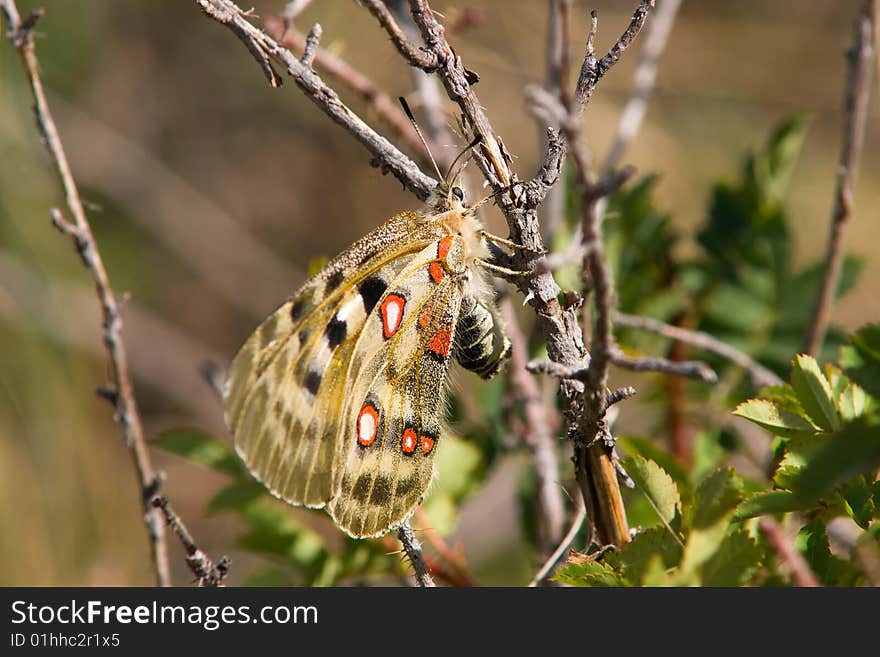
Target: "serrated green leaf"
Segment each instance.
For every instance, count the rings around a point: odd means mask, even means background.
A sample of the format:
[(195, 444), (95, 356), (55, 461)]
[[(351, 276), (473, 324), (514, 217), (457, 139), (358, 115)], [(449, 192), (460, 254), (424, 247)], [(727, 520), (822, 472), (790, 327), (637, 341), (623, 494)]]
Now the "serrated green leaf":
[(764, 150), (755, 156), (753, 172), (756, 182), (761, 188), (765, 197), (780, 204), (784, 201), (785, 195), (802, 147), (808, 122), (807, 114), (799, 113), (779, 125), (772, 134)]
[(781, 490), (776, 490), (757, 493), (745, 499), (737, 508), (733, 517), (733, 521), (740, 521), (766, 514), (782, 513), (800, 510), (808, 505), (793, 492)]
[(700, 569), (700, 581), (703, 586), (716, 587), (727, 587), (740, 586), (749, 582), (762, 563), (764, 556), (764, 550), (749, 535), (745, 530), (739, 529), (725, 537), (715, 554), (705, 561)]
[(575, 563), (570, 563), (558, 570), (553, 578), (554, 581), (578, 587), (621, 587), (630, 585), (626, 579), (606, 564), (593, 561), (583, 561)]
[(824, 523), (819, 520), (814, 520), (800, 529), (795, 541), (795, 546), (801, 553), (814, 573), (825, 583), (832, 556), (829, 541)]
[(807, 419), (794, 414), (779, 407), (771, 401), (759, 399), (752, 399), (738, 405), (733, 414), (749, 420), (770, 431), (775, 435), (787, 437), (801, 436), (807, 433), (814, 433), (820, 430)]
[(865, 326), (856, 331), (852, 337), (852, 343), (866, 356), (876, 361), (880, 361), (880, 323), (873, 323)]
[(149, 444), (220, 472), (237, 476), (245, 476), (244, 470), (231, 450), (219, 440), (207, 433), (196, 429), (175, 429), (163, 433), (149, 441)]
[(686, 586), (692, 584), (692, 582), (683, 581), (670, 574), (660, 555), (653, 555), (648, 560), (645, 566), (642, 578), (641, 586), (646, 587), (655, 587)]
[(720, 444), (718, 429), (707, 429), (697, 433), (692, 443), (692, 463), (690, 481), (699, 482), (709, 472), (715, 469), (726, 457), (725, 453)]
[(665, 524), (673, 525), (681, 510), (681, 499), (674, 481), (656, 462), (637, 456), (633, 456), (623, 460), (623, 467), (633, 480), (638, 488), (644, 493), (657, 513)]
[(776, 488), (781, 489), (790, 490), (794, 479), (800, 471), (801, 466), (787, 465), (780, 465), (774, 473), (772, 480)]
[(867, 396), (862, 388), (855, 384), (848, 384), (839, 395), (838, 405), (842, 418), (847, 421), (859, 417), (865, 412), (867, 400)]
[(693, 512), (691, 520), (691, 529), (687, 537), (679, 575), (683, 582), (688, 581), (699, 583), (699, 569), (716, 554), (722, 544), (735, 509), (743, 497), (743, 481), (730, 467), (724, 467), (709, 473), (700, 483), (695, 491)]
[(801, 354), (796, 357), (792, 364), (791, 383), (801, 404), (814, 424), (827, 431), (836, 430), (840, 425), (840, 420), (835, 407), (834, 399), (830, 385), (821, 370), (817, 362), (813, 357)]
[(867, 393), (880, 400), (880, 324), (870, 324), (857, 331), (851, 338), (852, 346), (845, 346), (841, 348), (839, 361), (849, 378), (861, 386)]
[(686, 469), (672, 454), (661, 447), (655, 442), (646, 438), (630, 436), (622, 436), (617, 438), (617, 443), (627, 455), (637, 455), (656, 463), (671, 476), (677, 487), (682, 498), (689, 498), (692, 492), (690, 483)]
[(741, 477), (728, 467), (718, 469), (706, 476), (696, 489), (695, 500), (691, 526), (696, 529), (710, 527), (722, 520), (735, 509), (743, 497), (743, 482)]
[(678, 564), (682, 556), (682, 547), (669, 533), (664, 527), (653, 527), (640, 532), (627, 544), (623, 547), (619, 554), (623, 573), (627, 580), (635, 585), (641, 585), (653, 557), (660, 556), (664, 569), (668, 569)]
[(842, 483), (861, 474), (871, 472), (880, 466), (880, 424), (874, 423), (863, 417), (845, 424), (839, 432), (823, 441), (822, 447), (810, 457), (792, 485), (794, 490), (805, 500), (814, 500), (818, 499)]
[(862, 476), (853, 481), (844, 484), (839, 491), (844, 503), (844, 507), (848, 515), (863, 529), (867, 529), (875, 512), (875, 507), (873, 497), (872, 483), (868, 481), (867, 477)]

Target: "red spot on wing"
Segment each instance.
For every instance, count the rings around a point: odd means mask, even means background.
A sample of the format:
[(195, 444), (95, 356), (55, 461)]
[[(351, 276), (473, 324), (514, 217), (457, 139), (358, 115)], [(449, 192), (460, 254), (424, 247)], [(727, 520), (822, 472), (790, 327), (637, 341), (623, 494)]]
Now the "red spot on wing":
[(453, 235), (448, 235), (440, 239), (438, 243), (437, 253), (437, 257), (441, 259), (445, 259), (451, 247), (453, 239)]
[(430, 322), (431, 316), (431, 312), (429, 309), (425, 309), (420, 315), (418, 319), (418, 323), (421, 328), (426, 328)]
[(359, 413), (356, 424), (357, 438), (358, 443), (363, 446), (368, 446), (373, 443), (376, 437), (378, 428), (378, 412), (372, 404), (366, 402)]
[(421, 435), (421, 448), (424, 454), (427, 455), (431, 452), (434, 447), (435, 443), (435, 439), (431, 437), (426, 435)]
[(429, 266), (429, 273), (431, 278), (435, 283), (439, 283), (443, 278), (445, 274), (441, 261), (432, 261)]
[(417, 434), (413, 428), (406, 428), (401, 439), (401, 449), (406, 454), (411, 454), (415, 451), (418, 441)]
[(382, 303), (380, 309), (383, 325), (383, 335), (387, 339), (393, 336), (401, 326), (406, 300), (397, 294), (389, 294)]
[(452, 332), (452, 328), (450, 324), (446, 324), (437, 331), (431, 339), (428, 346), (429, 350), (445, 359), (449, 354), (451, 346)]

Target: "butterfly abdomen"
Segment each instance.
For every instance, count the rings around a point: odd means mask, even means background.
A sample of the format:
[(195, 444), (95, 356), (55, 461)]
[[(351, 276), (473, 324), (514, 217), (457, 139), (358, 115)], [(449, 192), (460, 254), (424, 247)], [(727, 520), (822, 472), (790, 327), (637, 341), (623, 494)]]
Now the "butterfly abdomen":
[(491, 308), (471, 295), (462, 299), (461, 310), (456, 328), (457, 336), (455, 348), (455, 357), (463, 367), (476, 373), (484, 379), (490, 379), (500, 371), (510, 354), (510, 343), (501, 325)]

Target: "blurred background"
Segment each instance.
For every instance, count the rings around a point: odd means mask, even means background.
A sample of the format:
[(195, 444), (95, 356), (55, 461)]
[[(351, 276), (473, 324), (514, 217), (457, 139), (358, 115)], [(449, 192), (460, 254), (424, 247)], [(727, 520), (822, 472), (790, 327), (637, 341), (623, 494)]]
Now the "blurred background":
[[(117, 0), (19, 1), (22, 15), (41, 5), (48, 11), (37, 27), (37, 52), (50, 102), (114, 288), (132, 293), (125, 312), (125, 338), (147, 437), (180, 427), (195, 427), (228, 442), (220, 404), (198, 371), (206, 360), (225, 365), (256, 324), (298, 287), (315, 258), (333, 255), (396, 212), (419, 205), (394, 179), (369, 166), (369, 155), (290, 84), (272, 90), (239, 40), (188, 2)], [(107, 380), (97, 300), (71, 242), (51, 227), (47, 210), (64, 202), (34, 124), (29, 89), (16, 52), (5, 40), (0, 47), (0, 377), (0, 585), (149, 585), (152, 577), (134, 476), (108, 404), (93, 392)], [(693, 232), (703, 220), (713, 182), (737, 177), (745, 151), (760, 147), (778, 121), (800, 111), (808, 114), (806, 138), (786, 195), (797, 264), (816, 260), (825, 249), (839, 145), (845, 60), (858, 0), (684, 1), (659, 67), (658, 88), (639, 136), (623, 159), (644, 174), (658, 172), (653, 199), (684, 237), (675, 246), (683, 258), (696, 249)], [(524, 105), (523, 88), (544, 81), (547, 3), (499, 0), (435, 1), (431, 5), (450, 19), (472, 9), (479, 19), (452, 32), (450, 42), (481, 80), (475, 89), (523, 178), (531, 175), (541, 155), (540, 130)], [(463, 546), (473, 573), (484, 583), (526, 583), (537, 560), (523, 538), (517, 502), (518, 481), (527, 462), (516, 449), (493, 460), (484, 484), (469, 495), (448, 534)], [(834, 323), (849, 331), (880, 316), (880, 261), (877, 225), (880, 202), (880, 111), (873, 101), (847, 248), (865, 263), (859, 283), (834, 309)], [(240, 522), (230, 513), (207, 514), (206, 504), (225, 483), (224, 477), (164, 451), (153, 450), (154, 465), (168, 474), (166, 492), (204, 551), (233, 557), (232, 585), (265, 566), (265, 558), (239, 549)], [(410, 73), (368, 12), (348, 0), (317, 0), (296, 23), (304, 33), (315, 20), (323, 24), (323, 46), (357, 66), (393, 98), (414, 92)], [(604, 156), (629, 93), (637, 51), (633, 49), (601, 83), (583, 119), (593, 151)], [(576, 0), (572, 29), (576, 61), (583, 46), (589, 8), (600, 11), (598, 50), (604, 52), (628, 23), (635, 0)], [(346, 102), (381, 131), (388, 133), (354, 93), (330, 80)], [(169, 541), (176, 583), (190, 582), (178, 543)], [(284, 1), (261, 0), (254, 8), (262, 19), (282, 12)], [(481, 425), (480, 408), (462, 407), (469, 427)], [(487, 218), (493, 233), (507, 234), (495, 210)], [(475, 377), (459, 373), (457, 389), (471, 389)], [(327, 535), (324, 520), (310, 514), (308, 521)]]

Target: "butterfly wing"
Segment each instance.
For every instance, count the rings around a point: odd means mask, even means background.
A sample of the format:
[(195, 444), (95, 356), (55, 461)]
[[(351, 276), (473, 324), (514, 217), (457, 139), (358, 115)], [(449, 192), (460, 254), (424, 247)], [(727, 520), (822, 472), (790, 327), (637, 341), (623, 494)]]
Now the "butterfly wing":
[(251, 472), (275, 495), (294, 505), (322, 507), (331, 499), (334, 489), (334, 475), (341, 436), (340, 419), (351, 362), (365, 323), (390, 281), (394, 280), (419, 251), (434, 238), (431, 228), (411, 212), (397, 216), (338, 256), (256, 329), (233, 360), (224, 392), (227, 422), (234, 436), (236, 450)]
[(327, 509), (338, 526), (354, 537), (369, 537), (382, 535), (408, 518), (427, 491), (434, 474), (434, 454), (439, 442), (444, 411), (448, 364), (462, 297), (461, 276), (464, 270), (460, 244), (448, 236), (428, 247), (394, 280), (365, 324), (349, 372), (344, 408), (336, 489)]

